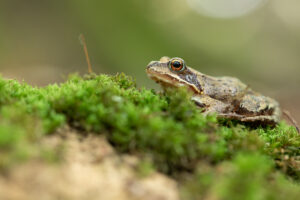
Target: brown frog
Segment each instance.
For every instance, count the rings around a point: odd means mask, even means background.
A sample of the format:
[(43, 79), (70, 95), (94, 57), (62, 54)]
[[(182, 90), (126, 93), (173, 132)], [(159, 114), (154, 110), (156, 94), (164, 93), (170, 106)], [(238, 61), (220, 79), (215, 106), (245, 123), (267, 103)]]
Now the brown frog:
[(193, 93), (192, 100), (203, 109), (205, 114), (212, 113), (217, 113), (217, 116), (226, 118), (239, 120), (243, 122), (252, 122), (260, 124), (266, 124), (275, 125), (280, 121), (281, 111), (278, 102), (271, 98), (264, 96), (259, 93), (252, 90), (238, 79), (231, 77), (212, 77), (199, 72), (190, 67), (186, 66), (185, 62), (183, 59), (176, 57), (171, 59), (167, 57), (163, 57), (158, 61), (151, 61), (146, 68), (146, 72), (150, 78), (154, 80), (165, 88), (166, 87), (179, 87), (184, 86), (190, 89)]

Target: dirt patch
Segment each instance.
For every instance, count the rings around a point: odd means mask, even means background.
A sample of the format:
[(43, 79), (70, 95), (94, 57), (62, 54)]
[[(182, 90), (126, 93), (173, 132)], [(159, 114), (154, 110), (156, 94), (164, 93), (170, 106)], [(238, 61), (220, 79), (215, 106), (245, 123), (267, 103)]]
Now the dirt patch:
[(154, 173), (144, 178), (138, 176), (135, 169), (135, 165), (139, 162), (138, 158), (131, 156), (122, 156), (118, 155), (104, 137), (91, 134), (85, 136), (67, 126), (56, 133), (44, 139), (45, 146), (54, 147), (58, 145), (62, 145), (64, 149), (63, 162), (56, 164), (51, 164), (36, 160), (25, 163), (19, 166), (14, 167), (6, 177), (0, 176), (0, 199), (19, 199), (30, 200), (41, 199), (45, 200), (60, 199), (68, 200), (69, 199), (87, 199), (91, 200), (95, 199), (116, 200), (175, 200), (179, 199), (178, 190), (176, 182), (163, 175), (158, 173)]

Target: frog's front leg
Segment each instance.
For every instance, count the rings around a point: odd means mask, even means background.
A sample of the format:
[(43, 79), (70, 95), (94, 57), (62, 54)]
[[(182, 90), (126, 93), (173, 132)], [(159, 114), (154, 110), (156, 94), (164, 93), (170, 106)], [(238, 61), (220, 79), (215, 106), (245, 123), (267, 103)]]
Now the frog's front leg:
[(202, 108), (204, 108), (204, 114), (213, 113), (225, 113), (228, 109), (229, 105), (224, 103), (223, 102), (212, 98), (206, 95), (195, 95), (190, 99), (195, 102), (196, 105)]

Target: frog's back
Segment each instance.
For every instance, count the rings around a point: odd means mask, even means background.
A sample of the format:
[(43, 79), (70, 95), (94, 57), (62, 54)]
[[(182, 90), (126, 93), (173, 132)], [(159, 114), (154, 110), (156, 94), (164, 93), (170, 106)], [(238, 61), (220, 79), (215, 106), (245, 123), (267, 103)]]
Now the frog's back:
[(207, 81), (205, 88), (208, 95), (220, 100), (226, 100), (230, 101), (235, 98), (242, 95), (246, 92), (247, 86), (238, 79), (233, 77), (217, 77), (210, 80), (212, 81)]
[(248, 92), (247, 86), (238, 79), (233, 77), (214, 77), (201, 74), (198, 74), (201, 84), (203, 88), (203, 93), (215, 99), (222, 100), (220, 101), (230, 102), (239, 97), (244, 95), (244, 94)]

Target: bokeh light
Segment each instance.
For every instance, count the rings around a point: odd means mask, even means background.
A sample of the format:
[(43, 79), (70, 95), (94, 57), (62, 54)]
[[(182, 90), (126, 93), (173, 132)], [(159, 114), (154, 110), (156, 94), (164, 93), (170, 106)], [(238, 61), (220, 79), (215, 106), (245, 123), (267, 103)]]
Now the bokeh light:
[(187, 0), (189, 4), (193, 9), (202, 14), (207, 16), (219, 18), (230, 18), (239, 17), (248, 14), (258, 8), (264, 3), (267, 1), (265, 0)]
[(274, 11), (279, 18), (285, 23), (289, 25), (294, 26), (300, 28), (300, 14), (299, 10), (300, 6), (300, 1), (298, 0), (289, 0), (289, 2), (288, 3), (284, 1), (280, 0), (274, 0), (272, 6), (273, 4)]

